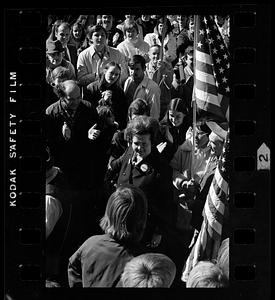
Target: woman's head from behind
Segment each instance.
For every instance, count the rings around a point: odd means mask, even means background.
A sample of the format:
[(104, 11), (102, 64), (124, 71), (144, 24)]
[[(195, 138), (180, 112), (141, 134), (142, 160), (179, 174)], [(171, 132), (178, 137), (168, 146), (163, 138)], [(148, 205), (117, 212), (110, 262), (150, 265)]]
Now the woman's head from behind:
[(142, 190), (132, 185), (124, 185), (122, 186), (118, 186), (116, 190), (109, 198), (106, 208), (104, 217), (100, 220), (100, 225), (103, 230), (115, 239), (119, 241), (129, 241), (136, 242), (140, 241), (143, 235), (146, 223), (147, 217), (147, 200), (145, 195)]
[(214, 263), (210, 261), (199, 261), (193, 268), (190, 273), (186, 283), (186, 287), (189, 288), (223, 288), (228, 286), (228, 281), (225, 275), (219, 266)]
[(121, 276), (122, 287), (129, 287), (152, 288), (169, 288), (174, 280), (176, 273), (176, 266), (174, 262), (167, 256), (163, 254), (159, 253), (146, 253), (135, 257), (125, 265), (124, 270)]
[(150, 114), (150, 107), (147, 102), (143, 99), (139, 98), (136, 98), (130, 105), (128, 109), (128, 119), (131, 120), (137, 116), (140, 115), (144, 115), (149, 116)]

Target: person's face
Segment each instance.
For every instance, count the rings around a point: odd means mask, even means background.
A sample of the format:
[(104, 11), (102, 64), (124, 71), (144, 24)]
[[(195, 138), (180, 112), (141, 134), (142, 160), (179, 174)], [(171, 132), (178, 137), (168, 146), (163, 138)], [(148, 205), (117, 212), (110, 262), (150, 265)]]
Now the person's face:
[(160, 35), (161, 35), (164, 30), (165, 32), (164, 23), (162, 22), (161, 21), (158, 25), (158, 31)]
[(60, 78), (61, 77), (56, 77), (53, 81), (52, 86), (56, 87), (57, 86), (63, 81), (65, 81)]
[(132, 27), (133, 28), (129, 28), (127, 29), (125, 35), (126, 33), (126, 38), (129, 40), (135, 40), (138, 34), (137, 30), (136, 29)]
[(125, 15), (125, 19), (134, 20), (135, 15)]
[(78, 106), (81, 100), (80, 88), (76, 85), (72, 85), (74, 86), (70, 86), (66, 87), (65, 92), (65, 97), (63, 98), (63, 102), (66, 109), (70, 109), (75, 110)]
[(206, 133), (202, 131), (197, 128), (195, 135), (195, 147), (199, 149), (202, 149), (206, 147), (209, 141), (209, 139), (207, 133)]
[(118, 79), (120, 75), (120, 70), (115, 66), (110, 66), (106, 71), (105, 76), (105, 80), (110, 84), (111, 84), (115, 83)]
[(211, 154), (216, 156), (219, 157), (221, 155), (222, 151), (223, 143), (220, 141), (212, 138), (210, 134), (209, 139), (208, 145), (211, 149)]
[(150, 15), (141, 15), (141, 16), (142, 21), (146, 21), (145, 22), (150, 20)]
[(132, 76), (135, 82), (139, 82), (143, 80), (144, 76), (144, 70), (141, 65), (140, 63), (136, 63), (135, 65), (134, 63), (134, 66), (130, 68), (130, 76)]
[(55, 53), (48, 53), (47, 56), (49, 61), (52, 65), (56, 67), (60, 65), (62, 61), (63, 57), (63, 53), (59, 53), (57, 52)]
[(132, 146), (133, 150), (136, 154), (144, 159), (146, 157), (151, 153), (151, 150), (152, 146), (151, 141), (150, 134), (145, 134), (143, 135), (134, 135), (132, 141)]
[(60, 41), (64, 47), (65, 46), (66, 46), (69, 40), (70, 36), (70, 32), (69, 28), (63, 26), (59, 26), (57, 30), (56, 36), (57, 40), (61, 40)]
[(169, 110), (168, 114), (170, 122), (171, 122), (174, 127), (179, 127), (182, 123), (185, 116), (185, 114), (184, 113), (173, 110)]
[(150, 60), (154, 63), (155, 63), (159, 60), (160, 54), (160, 52), (159, 47), (154, 47), (150, 48), (149, 54)]
[(91, 38), (90, 41), (93, 45), (97, 48), (103, 47), (106, 43), (106, 36), (104, 31), (102, 30), (98, 30), (100, 31), (97, 31), (93, 33)]
[(80, 27), (76, 25), (76, 26), (73, 27), (73, 31), (72, 32), (75, 39), (80, 39), (82, 32), (82, 31), (81, 27)]
[(111, 30), (113, 22), (113, 18), (112, 15), (102, 15), (102, 25), (107, 31)]

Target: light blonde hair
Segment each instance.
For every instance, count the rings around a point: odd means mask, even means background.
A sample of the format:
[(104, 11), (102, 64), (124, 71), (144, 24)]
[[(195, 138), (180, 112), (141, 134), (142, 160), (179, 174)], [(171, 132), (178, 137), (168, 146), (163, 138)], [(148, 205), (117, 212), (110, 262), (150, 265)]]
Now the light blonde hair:
[(147, 253), (135, 257), (126, 264), (123, 272), (121, 276), (122, 287), (159, 288), (166, 288), (170, 287), (175, 277), (176, 273), (176, 266), (174, 262), (167, 256), (163, 254), (159, 253)]
[(216, 264), (210, 261), (199, 261), (193, 268), (190, 273), (186, 283), (186, 288), (223, 288), (228, 286), (228, 281), (225, 275), (220, 267)]

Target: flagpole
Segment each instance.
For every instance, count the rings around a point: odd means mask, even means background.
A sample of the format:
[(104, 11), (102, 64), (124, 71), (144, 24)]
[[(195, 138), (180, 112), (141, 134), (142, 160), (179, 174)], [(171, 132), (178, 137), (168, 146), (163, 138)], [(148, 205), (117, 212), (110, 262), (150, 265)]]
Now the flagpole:
[(192, 154), (191, 173), (191, 179), (194, 179), (194, 169), (195, 149), (195, 145), (196, 125), (196, 99), (195, 92), (196, 72), (196, 48), (197, 32), (196, 34), (197, 28), (197, 19), (195, 14), (194, 17), (194, 39), (193, 50), (194, 48), (193, 55), (193, 72), (194, 80), (192, 96), (192, 102), (193, 122), (193, 127), (192, 146)]

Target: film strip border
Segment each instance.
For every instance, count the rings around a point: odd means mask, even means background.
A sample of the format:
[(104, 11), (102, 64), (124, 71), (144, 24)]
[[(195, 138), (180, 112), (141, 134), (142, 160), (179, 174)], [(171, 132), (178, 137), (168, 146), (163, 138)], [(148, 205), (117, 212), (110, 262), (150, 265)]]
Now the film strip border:
[[(233, 90), (230, 105), (231, 150), (232, 168), (230, 174), (230, 209), (232, 232), (230, 243), (230, 295), (244, 299), (268, 299), (270, 288), (270, 263), (271, 259), (270, 244), (270, 148), (270, 76), (271, 72), (270, 63), (270, 14), (266, 6), (243, 5), (231, 8), (231, 21), (232, 81)], [(5, 51), (4, 55), (5, 105), (4, 131), (5, 141), (5, 196), (4, 200), (5, 236), (5, 292), (29, 293), (30, 289), (33, 296), (39, 296), (44, 286), (44, 238), (45, 234), (44, 223), (45, 216), (44, 207), (44, 164), (41, 153), (44, 148), (44, 132), (43, 121), (45, 88), (44, 81), (44, 42), (47, 35), (47, 20), (39, 10), (17, 10), (7, 9), (5, 15)]]

